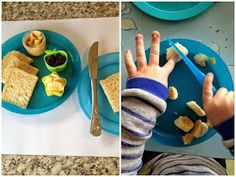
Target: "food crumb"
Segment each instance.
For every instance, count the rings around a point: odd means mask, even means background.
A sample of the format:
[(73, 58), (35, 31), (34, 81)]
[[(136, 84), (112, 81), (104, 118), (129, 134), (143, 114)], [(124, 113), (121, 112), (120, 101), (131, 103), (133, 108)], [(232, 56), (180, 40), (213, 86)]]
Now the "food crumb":
[(220, 32), (220, 29), (218, 29), (215, 31), (216, 33)]
[(216, 63), (215, 57), (214, 59), (213, 57), (209, 59), (209, 63), (213, 65), (214, 64)]

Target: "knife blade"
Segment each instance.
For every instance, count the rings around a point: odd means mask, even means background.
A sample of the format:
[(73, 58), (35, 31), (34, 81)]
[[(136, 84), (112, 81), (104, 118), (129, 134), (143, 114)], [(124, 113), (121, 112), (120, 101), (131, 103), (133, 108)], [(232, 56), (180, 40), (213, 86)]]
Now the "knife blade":
[[(199, 84), (203, 85), (205, 78), (205, 74), (204, 74), (193, 64), (189, 58), (182, 53), (174, 43), (174, 42), (167, 37), (166, 38), (169, 43), (175, 50), (178, 54), (183, 60), (188, 67), (199, 83)], [(212, 88), (213, 93), (217, 92), (216, 91), (215, 87), (213, 85)]]
[(91, 120), (90, 131), (93, 136), (100, 136), (101, 134), (101, 125), (100, 121), (98, 108), (97, 93), (97, 84), (98, 66), (98, 41), (95, 41), (90, 48), (89, 52), (88, 63), (89, 71), (91, 79), (92, 93), (92, 111)]

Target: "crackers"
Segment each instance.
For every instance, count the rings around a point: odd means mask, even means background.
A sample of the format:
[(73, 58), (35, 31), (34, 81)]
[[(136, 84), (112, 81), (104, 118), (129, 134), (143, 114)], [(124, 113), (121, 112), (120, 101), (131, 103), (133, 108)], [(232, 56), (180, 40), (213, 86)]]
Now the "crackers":
[(2, 93), (2, 100), (11, 104), (13, 104), (20, 107), (24, 109), (26, 109), (28, 105), (34, 90), (36, 84), (38, 80), (37, 74), (39, 70), (36, 68), (30, 65), (33, 61), (31, 58), (15, 50), (13, 50), (6, 55), (2, 61), (2, 81), (4, 85)]
[(7, 102), (18, 106), (24, 109), (26, 109), (33, 93), (35, 86), (38, 80), (38, 77), (32, 74), (30, 74), (16, 67), (13, 67), (9, 68), (9, 70), (10, 74), (11, 73), (4, 86), (2, 94), (2, 99)]
[[(30, 65), (29, 63), (33, 63), (32, 62), (29, 57), (24, 57), (24, 54), (19, 54), (19, 52), (13, 51), (14, 52), (9, 52), (4, 58), (2, 62), (2, 81), (4, 84), (11, 73), (10, 72), (10, 68), (12, 67), (16, 67), (29, 73), (35, 75), (37, 74), (39, 70), (36, 68)], [(18, 55), (19, 57), (19, 58), (17, 57)]]

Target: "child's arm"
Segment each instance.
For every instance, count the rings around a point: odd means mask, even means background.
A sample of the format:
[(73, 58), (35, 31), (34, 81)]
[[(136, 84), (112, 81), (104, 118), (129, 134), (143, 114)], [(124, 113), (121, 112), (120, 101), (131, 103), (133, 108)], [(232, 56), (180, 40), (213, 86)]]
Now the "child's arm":
[(142, 35), (136, 35), (136, 46), (137, 52), (136, 52), (138, 68), (134, 64), (131, 52), (128, 50), (125, 55), (126, 68), (130, 79), (127, 82), (127, 88), (122, 93), (122, 110), (121, 114), (122, 120), (122, 168), (122, 174), (136, 174), (142, 165), (142, 157), (144, 150), (145, 142), (152, 136), (152, 129), (156, 123), (156, 118), (164, 112), (166, 108), (166, 100), (168, 96), (168, 92), (167, 85), (168, 77), (175, 65), (176, 61), (170, 60), (162, 67), (159, 66), (159, 57), (160, 35), (158, 32), (152, 32), (152, 45), (150, 55), (150, 59), (148, 65), (146, 60)]
[(221, 88), (217, 91), (215, 95), (213, 97), (212, 87), (213, 77), (214, 77), (212, 73), (208, 73), (206, 76), (203, 87), (203, 106), (207, 116), (209, 120), (213, 125), (216, 130), (220, 133), (223, 139), (223, 143), (225, 147), (229, 149), (232, 154), (233, 154), (234, 144), (234, 93), (233, 91), (229, 91), (225, 88)]

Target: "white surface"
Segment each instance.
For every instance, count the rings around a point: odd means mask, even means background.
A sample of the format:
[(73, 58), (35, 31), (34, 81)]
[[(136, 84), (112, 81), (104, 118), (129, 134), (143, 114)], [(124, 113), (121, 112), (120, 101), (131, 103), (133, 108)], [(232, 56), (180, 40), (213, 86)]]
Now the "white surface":
[[(89, 132), (89, 127), (90, 123), (80, 107), (77, 95), (77, 87), (72, 95), (64, 103), (53, 110), (42, 114), (26, 116), (12, 113), (4, 109), (2, 111), (2, 154), (16, 154), (39, 155), (67, 155), (90, 156), (119, 156), (119, 138), (103, 131), (102, 136), (96, 138), (91, 136)], [(82, 66), (83, 68), (86, 64), (86, 58), (89, 46), (95, 41), (99, 40), (99, 54), (102, 54), (119, 50), (119, 20), (118, 16), (113, 18), (105, 18), (58, 20), (36, 21), (27, 21), (5, 22), (2, 23), (2, 42), (4, 42), (11, 37), (23, 31), (34, 29), (46, 29), (61, 33), (62, 34), (72, 41), (72, 42), (77, 48), (80, 54)]]

